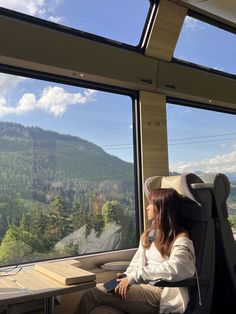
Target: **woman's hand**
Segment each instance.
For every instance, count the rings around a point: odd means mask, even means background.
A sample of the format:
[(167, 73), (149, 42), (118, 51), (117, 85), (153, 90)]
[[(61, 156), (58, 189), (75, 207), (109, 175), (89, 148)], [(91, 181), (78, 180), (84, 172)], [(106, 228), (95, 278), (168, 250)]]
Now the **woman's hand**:
[(126, 299), (127, 291), (129, 285), (128, 280), (126, 277), (125, 278), (117, 279), (115, 279), (119, 282), (120, 282), (115, 289), (115, 293), (119, 295), (121, 298)]

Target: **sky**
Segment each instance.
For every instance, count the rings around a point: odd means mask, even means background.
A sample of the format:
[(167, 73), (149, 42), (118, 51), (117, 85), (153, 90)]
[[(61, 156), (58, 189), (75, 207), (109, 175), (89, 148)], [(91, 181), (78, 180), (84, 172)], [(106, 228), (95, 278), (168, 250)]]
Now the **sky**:
[[(0, 73), (0, 120), (17, 122), (27, 126), (34, 125), (62, 133), (75, 135), (81, 137), (101, 146), (109, 153), (129, 162), (133, 162), (132, 102), (131, 97), (75, 87), (19, 77)], [(167, 115), (170, 170), (179, 172), (188, 171), (207, 171), (236, 172), (236, 117), (232, 115), (168, 104), (167, 109)], [(0, 6), (52, 21), (61, 24), (132, 45), (138, 45), (149, 8), (149, 0), (49, 0), (0, 0)], [(236, 36), (230, 33), (187, 16), (174, 53), (174, 57), (188, 61), (221, 71), (236, 74)]]
[[(169, 155), (170, 170), (180, 172), (190, 171), (219, 172), (231, 173), (236, 172), (236, 115), (222, 113), (182, 106), (176, 106), (169, 104), (167, 108)], [(173, 57), (194, 63), (212, 69), (236, 75), (236, 35), (190, 17), (186, 17)]]

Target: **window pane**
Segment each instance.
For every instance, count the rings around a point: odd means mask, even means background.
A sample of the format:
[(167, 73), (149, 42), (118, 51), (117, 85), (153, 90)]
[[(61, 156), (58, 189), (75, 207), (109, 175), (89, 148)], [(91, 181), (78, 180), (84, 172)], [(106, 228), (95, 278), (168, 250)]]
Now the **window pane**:
[(229, 178), (231, 185), (231, 190), (228, 202), (229, 217), (233, 232), (236, 239), (236, 115), (229, 114), (182, 106), (178, 105), (168, 104), (167, 109), (168, 141), (169, 157), (170, 173), (174, 175), (186, 172), (191, 172), (197, 175), (210, 172), (217, 172), (224, 173)]
[(127, 96), (87, 89), (0, 73), (0, 219), (0, 265), (12, 264), (75, 255), (134, 247), (136, 243), (136, 231), (132, 116), (132, 99)]
[(188, 16), (185, 19), (183, 27), (174, 53), (174, 57), (197, 64), (221, 71), (236, 75), (236, 35), (224, 30)]
[(6, 0), (0, 0), (0, 6), (34, 16), (50, 21), (67, 26), (114, 40), (126, 43), (132, 45), (138, 45), (141, 37), (147, 15), (149, 10), (150, 4), (150, 0), (98, 0), (45, 0), (33, 0), (29, 1), (21, 0), (12, 1)]

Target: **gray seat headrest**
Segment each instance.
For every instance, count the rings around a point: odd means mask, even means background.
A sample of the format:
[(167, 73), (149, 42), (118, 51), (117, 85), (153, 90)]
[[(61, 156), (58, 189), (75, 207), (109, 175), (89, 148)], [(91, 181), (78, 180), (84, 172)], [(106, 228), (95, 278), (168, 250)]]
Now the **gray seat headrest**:
[(228, 212), (226, 204), (227, 199), (230, 193), (230, 184), (229, 180), (226, 175), (225, 175), (221, 173), (208, 173), (200, 176), (203, 181), (207, 184), (212, 184), (212, 189), (214, 193), (214, 195), (219, 203), (222, 204), (222, 211), (224, 218), (228, 218)]
[(211, 217), (212, 212), (211, 205), (212, 205), (210, 192), (207, 190), (199, 190), (191, 187), (191, 184), (196, 183), (204, 183), (199, 177), (194, 174), (190, 173), (185, 173), (178, 176), (154, 176), (147, 179), (144, 184), (144, 190), (147, 197), (152, 190), (158, 188), (174, 188), (179, 194), (183, 196), (182, 209), (183, 217), (185, 222), (203, 222), (209, 220)]

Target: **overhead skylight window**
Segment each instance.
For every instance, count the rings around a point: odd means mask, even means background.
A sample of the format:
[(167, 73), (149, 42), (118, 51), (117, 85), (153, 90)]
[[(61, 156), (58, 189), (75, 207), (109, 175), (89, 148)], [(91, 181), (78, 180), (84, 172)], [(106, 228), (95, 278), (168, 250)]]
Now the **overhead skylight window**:
[(232, 33), (189, 16), (186, 16), (183, 27), (174, 53), (174, 57), (183, 60), (210, 68), (216, 70), (236, 75), (236, 35)]
[(37, 17), (66, 26), (86, 32), (90, 33), (117, 41), (136, 46), (140, 42), (146, 20), (150, 6), (150, 0), (119, 0), (121, 1), (113, 0), (44, 0), (11, 0), (0, 0), (0, 7), (2, 7)]

